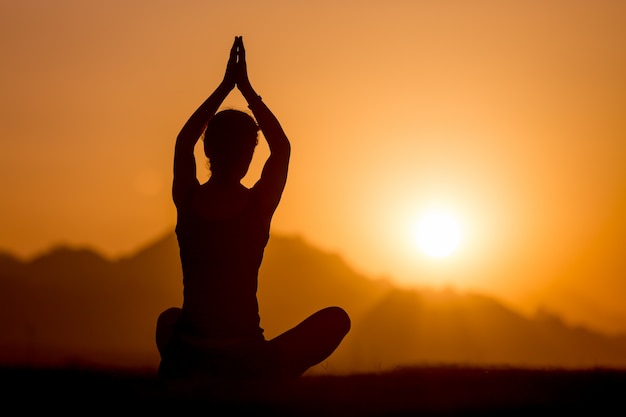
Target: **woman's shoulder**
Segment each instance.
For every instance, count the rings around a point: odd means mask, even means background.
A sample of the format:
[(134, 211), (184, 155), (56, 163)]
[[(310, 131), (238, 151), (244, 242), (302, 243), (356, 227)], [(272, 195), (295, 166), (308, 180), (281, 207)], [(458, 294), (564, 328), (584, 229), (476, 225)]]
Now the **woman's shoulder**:
[(253, 191), (244, 187), (236, 189), (223, 189), (204, 184), (197, 189), (191, 198), (189, 207), (191, 212), (208, 221), (218, 221), (236, 217), (249, 209), (253, 205), (255, 200)]

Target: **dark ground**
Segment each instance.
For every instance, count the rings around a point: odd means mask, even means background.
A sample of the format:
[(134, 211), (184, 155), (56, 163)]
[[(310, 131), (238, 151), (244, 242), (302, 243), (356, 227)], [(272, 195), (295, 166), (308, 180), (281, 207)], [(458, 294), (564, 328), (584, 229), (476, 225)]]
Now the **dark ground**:
[(35, 410), (89, 413), (107, 411), (119, 413), (130, 411), (164, 414), (181, 412), (188, 409), (199, 415), (328, 416), (445, 415), (568, 415), (626, 415), (626, 371), (605, 369), (581, 370), (449, 367), (419, 367), (380, 373), (342, 376), (305, 376), (289, 383), (216, 381), (212, 383), (166, 386), (158, 381), (153, 371), (100, 371), (76, 368), (62, 369), (45, 369), (0, 367), (0, 398), (3, 405), (17, 414)]

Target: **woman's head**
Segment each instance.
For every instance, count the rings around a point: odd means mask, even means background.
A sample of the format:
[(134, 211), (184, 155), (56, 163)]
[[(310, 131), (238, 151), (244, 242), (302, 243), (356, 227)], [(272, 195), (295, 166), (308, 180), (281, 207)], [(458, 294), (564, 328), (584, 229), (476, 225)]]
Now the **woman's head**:
[(204, 135), (204, 152), (209, 161), (212, 175), (223, 176), (235, 176), (238, 181), (244, 177), (249, 167), (256, 146), (258, 142), (258, 135), (259, 127), (251, 116), (242, 111), (229, 109), (221, 111), (214, 115), (208, 123)]

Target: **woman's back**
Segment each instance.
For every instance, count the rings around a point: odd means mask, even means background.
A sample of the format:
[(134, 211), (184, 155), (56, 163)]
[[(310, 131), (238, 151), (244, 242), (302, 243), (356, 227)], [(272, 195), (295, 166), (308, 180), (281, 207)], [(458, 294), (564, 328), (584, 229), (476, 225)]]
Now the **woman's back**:
[[(188, 204), (184, 204), (179, 208), (178, 221), (176, 231), (179, 244), (184, 281), (184, 297), (182, 321), (186, 331), (194, 335), (216, 339), (233, 338), (255, 338), (263, 335), (259, 325), (258, 306), (256, 297), (258, 272), (263, 256), (263, 252), (269, 238), (269, 222), (258, 208), (258, 201), (253, 190), (242, 189), (234, 192), (210, 186), (209, 183), (191, 189)], [(214, 200), (217, 194), (221, 194), (219, 200)], [(216, 201), (220, 204), (210, 204)]]

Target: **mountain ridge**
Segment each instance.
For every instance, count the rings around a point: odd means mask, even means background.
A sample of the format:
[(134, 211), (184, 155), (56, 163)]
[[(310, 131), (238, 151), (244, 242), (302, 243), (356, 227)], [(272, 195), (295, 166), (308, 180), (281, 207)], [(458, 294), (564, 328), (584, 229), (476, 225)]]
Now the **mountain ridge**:
[[(502, 364), (523, 366), (608, 367), (626, 367), (626, 336), (607, 336), (586, 328), (568, 325), (556, 314), (541, 310), (532, 317), (525, 317), (490, 296), (446, 290), (411, 290), (395, 287), (389, 282), (357, 273), (336, 254), (319, 250), (298, 236), (272, 235), (259, 274), (259, 304), (262, 326), (268, 339), (293, 326), (314, 312), (329, 305), (343, 306), (353, 319), (353, 329), (328, 361), (311, 372), (344, 373), (377, 370), (424, 363)], [(4, 334), (0, 342), (0, 362), (59, 363), (73, 361), (111, 366), (157, 366), (158, 356), (154, 343), (154, 328), (157, 316), (163, 309), (182, 304), (182, 278), (176, 238), (172, 231), (155, 240), (129, 255), (111, 261), (89, 248), (56, 247), (27, 262), (0, 252), (0, 327)]]

